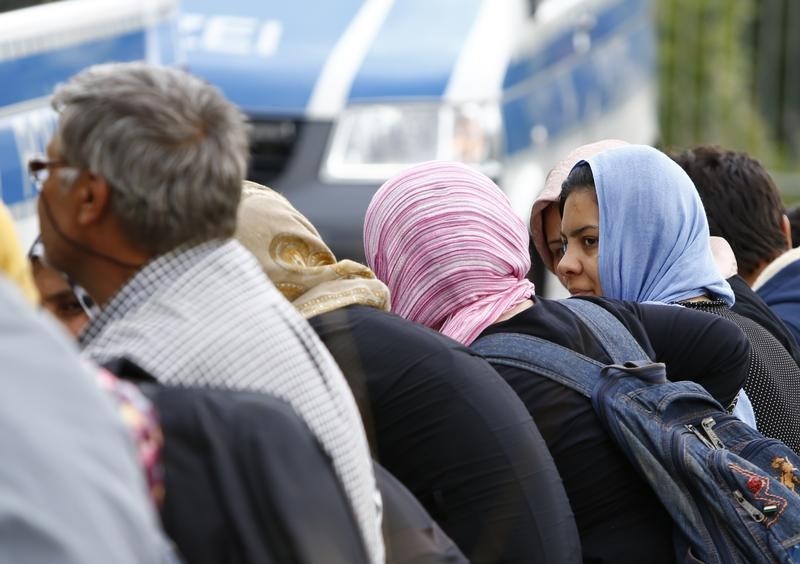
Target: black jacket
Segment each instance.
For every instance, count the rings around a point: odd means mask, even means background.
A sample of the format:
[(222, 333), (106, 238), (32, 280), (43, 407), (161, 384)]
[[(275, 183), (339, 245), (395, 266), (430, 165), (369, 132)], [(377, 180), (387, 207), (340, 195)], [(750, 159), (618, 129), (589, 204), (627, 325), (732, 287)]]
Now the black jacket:
[(163, 454), (166, 493), (161, 513), (163, 527), (186, 561), (191, 564), (330, 563), (358, 563), (367, 561), (359, 530), (346, 497), (329, 459), (305, 424), (289, 405), (274, 397), (261, 393), (195, 388), (176, 388), (141, 382), (149, 377), (128, 361), (107, 363), (107, 369), (120, 376), (140, 380), (140, 388), (153, 402), (158, 412), (165, 439)]
[(735, 298), (735, 304), (731, 309), (740, 315), (756, 322), (773, 335), (786, 349), (796, 362), (800, 365), (800, 348), (794, 336), (781, 320), (756, 292), (755, 293), (740, 276), (735, 275), (727, 280), (734, 292)]

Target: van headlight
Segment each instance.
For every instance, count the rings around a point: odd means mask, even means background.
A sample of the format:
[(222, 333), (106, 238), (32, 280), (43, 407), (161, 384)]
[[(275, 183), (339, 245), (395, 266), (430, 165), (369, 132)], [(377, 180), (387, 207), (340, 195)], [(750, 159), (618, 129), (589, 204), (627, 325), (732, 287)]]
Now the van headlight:
[(334, 181), (382, 181), (410, 165), (429, 160), (455, 160), (474, 166), (491, 177), (496, 177), (500, 170), (499, 159), (501, 154), (502, 120), (498, 104), (482, 103), (440, 104), (426, 103), (384, 104), (361, 104), (351, 106), (344, 111), (335, 125), (322, 170), (323, 178)]

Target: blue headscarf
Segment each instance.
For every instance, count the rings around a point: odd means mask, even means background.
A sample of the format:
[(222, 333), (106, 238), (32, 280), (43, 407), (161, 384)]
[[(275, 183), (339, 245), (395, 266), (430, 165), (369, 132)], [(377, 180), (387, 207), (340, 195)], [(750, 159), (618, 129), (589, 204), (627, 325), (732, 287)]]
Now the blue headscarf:
[(704, 208), (694, 185), (683, 169), (662, 152), (645, 145), (630, 145), (601, 153), (588, 159), (595, 181), (599, 209), (600, 233), (598, 264), (600, 281), (604, 294), (608, 297), (637, 302), (674, 303), (703, 294), (722, 299), (730, 307), (734, 302), (733, 292), (716, 267), (709, 242), (709, 229)]

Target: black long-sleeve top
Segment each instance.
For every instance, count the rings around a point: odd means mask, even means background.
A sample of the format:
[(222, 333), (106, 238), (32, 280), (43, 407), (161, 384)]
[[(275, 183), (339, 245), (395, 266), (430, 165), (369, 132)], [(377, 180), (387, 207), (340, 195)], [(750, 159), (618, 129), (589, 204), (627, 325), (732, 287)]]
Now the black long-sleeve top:
[[(523, 369), (497, 365), (496, 369), (517, 393), (532, 415), (545, 440), (563, 480), (577, 522), (585, 562), (674, 562), (671, 520), (643, 479), (639, 477), (604, 430), (587, 398), (562, 385)], [(746, 380), (750, 347), (746, 338), (734, 324), (719, 317), (675, 306), (637, 304), (600, 298), (588, 298), (614, 314), (653, 359), (666, 364), (668, 377), (673, 380), (692, 380), (701, 384), (725, 406), (734, 398)], [(533, 335), (562, 345), (604, 363), (612, 362), (587, 327), (567, 308), (556, 300), (537, 299), (535, 305), (506, 321), (491, 326), (482, 333), (519, 333)]]
[(337, 361), (354, 393), (367, 429), (374, 456), (418, 498), (424, 507), (473, 563), (496, 563), (575, 562), (580, 560), (580, 543), (570, 505), (556, 468), (539, 431), (519, 398), (487, 362), (458, 343), (434, 331), (391, 314), (363, 306), (350, 306), (310, 318), (310, 323)]

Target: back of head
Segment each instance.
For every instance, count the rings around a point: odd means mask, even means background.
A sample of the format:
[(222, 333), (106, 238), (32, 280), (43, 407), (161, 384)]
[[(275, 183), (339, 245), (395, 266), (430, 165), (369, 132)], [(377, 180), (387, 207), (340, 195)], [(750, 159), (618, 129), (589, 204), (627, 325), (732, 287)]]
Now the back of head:
[(703, 202), (708, 219), (711, 234), (723, 237), (729, 242), (736, 256), (740, 274), (751, 276), (764, 262), (769, 262), (786, 250), (786, 239), (782, 229), (782, 218), (784, 210), (779, 191), (770, 176), (760, 163), (745, 153), (728, 150), (714, 146), (699, 146), (671, 156), (692, 180)]
[(60, 115), (57, 137), (64, 157), (71, 166), (87, 169), (104, 178), (112, 188), (111, 209), (131, 243), (153, 254), (160, 254), (185, 243), (232, 236), (234, 229), (242, 182), (246, 173), (248, 154), (247, 126), (243, 116), (216, 88), (182, 71), (139, 63), (94, 65), (55, 90), (53, 105)]
[(308, 318), (349, 305), (360, 304), (384, 310), (389, 309), (389, 292), (385, 285), (376, 279), (371, 270), (363, 265), (350, 260), (338, 261), (312, 224), (280, 194), (266, 187), (247, 181), (244, 185), (238, 216), (236, 238), (256, 257), (265, 273), (277, 288), (304, 317)]
[(639, 302), (650, 301), (672, 303), (707, 293), (733, 304), (733, 293), (717, 269), (709, 242), (709, 230), (703, 206), (691, 181), (682, 169), (662, 152), (645, 145), (630, 145), (601, 153), (588, 159), (595, 183), (600, 218), (599, 274), (604, 293), (609, 297)]
[(392, 296), (392, 310), (397, 314), (435, 329), (467, 345), (501, 314), (532, 295), (534, 286), (525, 277), (530, 267), (527, 230), (522, 220), (514, 212), (505, 194), (486, 176), (462, 164), (449, 162), (428, 162), (413, 167), (388, 180), (375, 194), (366, 213), (364, 229), (365, 257), (376, 275), (389, 286)]

